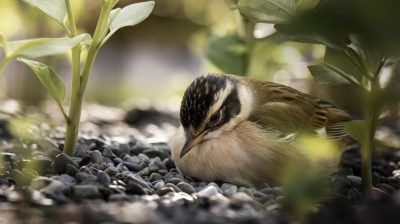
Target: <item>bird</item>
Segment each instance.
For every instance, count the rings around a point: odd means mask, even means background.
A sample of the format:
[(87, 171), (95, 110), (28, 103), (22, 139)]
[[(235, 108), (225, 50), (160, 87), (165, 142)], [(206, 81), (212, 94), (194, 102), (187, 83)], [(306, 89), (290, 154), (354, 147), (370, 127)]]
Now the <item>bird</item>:
[(303, 160), (304, 156), (292, 143), (300, 133), (312, 133), (318, 135), (325, 135), (333, 139), (345, 139), (347, 135), (344, 130), (344, 124), (352, 118), (347, 112), (324, 101), (287, 86), (267, 81), (261, 81), (248, 77), (213, 73), (197, 77), (187, 88), (183, 96), (180, 109), (180, 118), (181, 124), (169, 142), (172, 156), (178, 170), (182, 173), (203, 181), (221, 181), (246, 186), (259, 186), (265, 183), (274, 186), (280, 184), (282, 173), (290, 163)]

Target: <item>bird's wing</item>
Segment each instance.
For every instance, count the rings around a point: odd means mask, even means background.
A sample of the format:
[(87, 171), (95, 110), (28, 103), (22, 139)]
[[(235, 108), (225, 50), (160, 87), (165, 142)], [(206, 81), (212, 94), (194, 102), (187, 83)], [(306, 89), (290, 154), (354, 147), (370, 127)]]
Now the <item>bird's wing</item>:
[(280, 132), (284, 136), (294, 133), (305, 132), (314, 132), (325, 129), (327, 135), (333, 138), (342, 138), (346, 135), (343, 129), (344, 122), (351, 120), (350, 116), (342, 110), (337, 108), (326, 102), (312, 97), (287, 86), (269, 82), (257, 82), (252, 84), (256, 87), (255, 96), (256, 101), (254, 111), (250, 116), (250, 120), (262, 126), (268, 130), (272, 130)]

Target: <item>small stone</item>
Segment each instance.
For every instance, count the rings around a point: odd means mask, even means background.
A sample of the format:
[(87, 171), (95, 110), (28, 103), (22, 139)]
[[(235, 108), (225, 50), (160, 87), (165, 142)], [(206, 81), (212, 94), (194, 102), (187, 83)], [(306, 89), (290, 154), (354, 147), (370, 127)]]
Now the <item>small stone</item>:
[(143, 151), (143, 154), (147, 155), (149, 158), (153, 158), (158, 157), (162, 159), (165, 159), (167, 156), (161, 152), (157, 150), (153, 149), (147, 149)]
[(173, 160), (169, 158), (167, 158), (165, 162), (165, 165), (168, 170), (171, 169), (176, 168), (176, 166)]
[(97, 163), (98, 164), (103, 163), (103, 159), (101, 154), (100, 151), (96, 150), (92, 151), (90, 154), (91, 160), (93, 163)]
[(200, 197), (206, 197), (208, 198), (219, 193), (217, 188), (214, 186), (207, 186), (207, 187), (198, 192), (197, 191), (197, 196)]
[(396, 189), (389, 185), (385, 183), (381, 183), (376, 186), (376, 187), (384, 191), (389, 194), (391, 194), (396, 191)]
[(108, 175), (112, 177), (116, 176), (119, 172), (119, 171), (116, 167), (110, 166), (112, 167), (109, 167), (104, 170)]
[(61, 154), (58, 154), (52, 163), (52, 168), (54, 173), (59, 174), (65, 173), (66, 169), (66, 165), (69, 164), (77, 168), (79, 167), (79, 164), (72, 159), (71, 157), (64, 153), (59, 153)]
[(361, 199), (362, 195), (356, 188), (351, 188), (348, 192), (347, 196), (350, 201), (353, 202), (357, 202)]
[(129, 170), (126, 166), (125, 167), (123, 163), (119, 163), (116, 167), (119, 171), (120, 172), (129, 171)]
[(156, 193), (161, 196), (171, 192), (175, 192), (175, 190), (171, 187), (164, 187), (158, 190), (157, 191)]
[(221, 189), (223, 194), (229, 197), (230, 197), (237, 192), (238, 187), (235, 185), (227, 183), (225, 183), (221, 185)]
[(145, 188), (141, 186), (141, 185), (137, 183), (132, 181), (128, 181), (127, 184), (126, 188), (126, 192), (130, 194), (137, 194), (141, 195), (146, 194)]
[(249, 202), (252, 202), (253, 200), (249, 195), (243, 192), (239, 192), (235, 193), (231, 198), (230, 201), (231, 205), (238, 205)]
[(56, 177), (55, 178), (55, 179), (60, 180), (64, 184), (68, 186), (72, 185), (76, 183), (76, 179), (73, 177), (67, 174), (61, 174), (60, 176)]
[(138, 172), (141, 170), (139, 165), (135, 163), (131, 162), (123, 162), (123, 165), (127, 167), (129, 171)]
[(125, 182), (133, 182), (137, 184), (143, 188), (149, 188), (151, 187), (147, 184), (146, 180), (145, 182), (142, 178), (132, 175), (130, 175), (127, 177), (127, 181)]
[(163, 181), (159, 181), (155, 183), (153, 187), (155, 190), (158, 190), (164, 187), (165, 187), (165, 182)]
[(195, 189), (189, 184), (185, 182), (181, 182), (176, 185), (184, 192), (188, 194), (192, 194), (196, 193)]
[(183, 180), (175, 177), (171, 177), (173, 178), (166, 179), (167, 184), (168, 183), (171, 183), (176, 185), (181, 182), (183, 182)]
[(181, 192), (181, 189), (174, 184), (172, 183), (166, 183), (166, 185), (164, 186), (173, 188), (175, 192)]
[(73, 195), (75, 199), (79, 201), (83, 199), (95, 199), (100, 197), (101, 195), (99, 189), (94, 185), (76, 185), (72, 187), (73, 191)]
[(71, 176), (75, 176), (78, 171), (79, 173), (79, 170), (74, 166), (70, 164), (67, 164), (66, 167), (66, 173)]
[(361, 186), (361, 177), (350, 175), (346, 177), (350, 182), (352, 186), (357, 187), (357, 186)]
[(159, 180), (163, 180), (162, 174), (161, 176), (159, 173), (152, 173), (149, 178), (149, 181), (152, 182)]
[(111, 183), (111, 179), (109, 175), (105, 172), (103, 171), (101, 171), (97, 173), (97, 179), (99, 183), (106, 187), (110, 185)]

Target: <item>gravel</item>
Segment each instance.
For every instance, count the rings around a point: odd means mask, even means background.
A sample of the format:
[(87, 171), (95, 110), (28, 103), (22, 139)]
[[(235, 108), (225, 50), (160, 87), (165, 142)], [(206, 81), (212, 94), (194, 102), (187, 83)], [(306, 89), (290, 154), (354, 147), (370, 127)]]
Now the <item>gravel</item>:
[[(172, 159), (167, 143), (149, 141), (145, 138), (123, 135), (116, 138), (103, 134), (93, 135), (80, 135), (74, 156), (70, 157), (58, 150), (64, 146), (62, 136), (47, 139), (48, 143), (46, 147), (26, 144), (19, 145), (15, 142), (8, 141), (7, 147), (0, 147), (0, 157), (3, 162), (0, 172), (0, 217), (8, 217), (7, 220), (18, 220), (17, 211), (25, 210), (26, 214), (33, 214), (44, 222), (53, 223), (56, 217), (64, 223), (192, 223), (288, 223), (284, 208), (285, 195), (282, 187), (273, 187), (265, 184), (256, 189), (223, 182), (202, 182), (178, 172)], [(391, 223), (392, 218), (397, 218), (400, 207), (400, 154), (397, 150), (380, 157), (373, 157), (373, 180), (375, 188), (368, 199), (361, 195), (360, 160), (359, 147), (355, 146), (344, 153), (339, 171), (332, 178), (332, 198), (321, 204), (308, 218), (308, 223), (343, 223), (339, 220), (346, 220), (350, 223), (368, 223), (379, 215), (385, 214), (381, 223)], [(14, 150), (21, 147), (25, 149), (24, 153)], [(389, 214), (386, 211), (397, 211)]]

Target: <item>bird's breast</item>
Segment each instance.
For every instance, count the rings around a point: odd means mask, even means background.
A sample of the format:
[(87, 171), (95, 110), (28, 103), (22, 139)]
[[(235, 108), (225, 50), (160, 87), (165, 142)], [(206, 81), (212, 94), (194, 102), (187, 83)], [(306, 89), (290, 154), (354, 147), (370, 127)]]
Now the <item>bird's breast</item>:
[(279, 172), (287, 161), (289, 157), (294, 157), (296, 153), (292, 149), (288, 144), (276, 143), (274, 139), (258, 127), (253, 122), (245, 121), (238, 124), (235, 128), (228, 132), (221, 134), (219, 137), (210, 139), (196, 146), (187, 154), (182, 158), (179, 156), (185, 140), (183, 129), (179, 129), (171, 141), (171, 145), (172, 155), (178, 169), (180, 171), (186, 175), (192, 176), (200, 179), (204, 181), (213, 181), (218, 180), (246, 185), (258, 185), (265, 182), (271, 184), (275, 184), (279, 182)]

